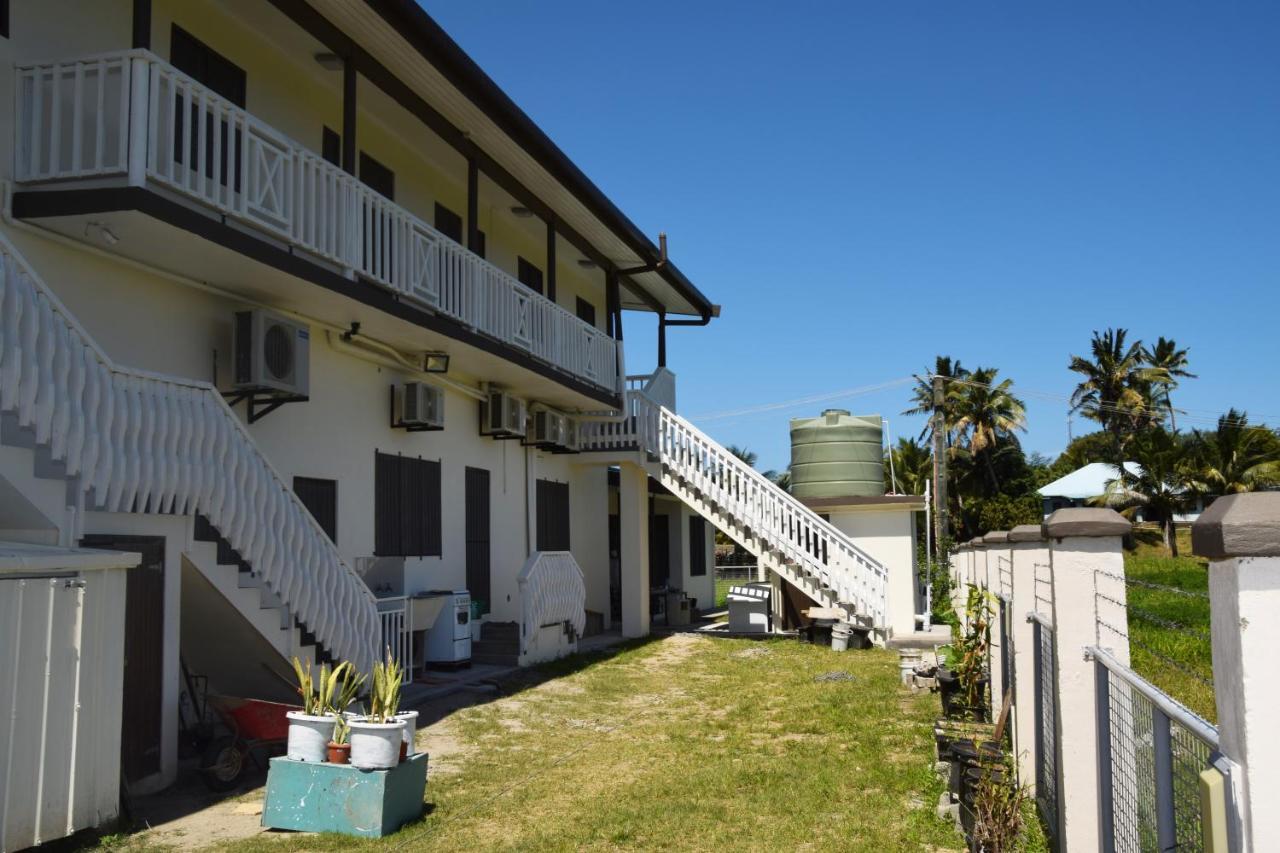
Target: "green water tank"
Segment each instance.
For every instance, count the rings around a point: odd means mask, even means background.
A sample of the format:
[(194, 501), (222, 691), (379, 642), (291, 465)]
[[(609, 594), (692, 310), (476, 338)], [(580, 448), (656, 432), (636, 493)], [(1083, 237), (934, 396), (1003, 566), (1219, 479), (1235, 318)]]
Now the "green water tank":
[(879, 415), (853, 416), (846, 410), (829, 409), (816, 418), (794, 418), (790, 421), (792, 494), (800, 498), (821, 498), (855, 496), (883, 496), (885, 492), (882, 441), (882, 421)]

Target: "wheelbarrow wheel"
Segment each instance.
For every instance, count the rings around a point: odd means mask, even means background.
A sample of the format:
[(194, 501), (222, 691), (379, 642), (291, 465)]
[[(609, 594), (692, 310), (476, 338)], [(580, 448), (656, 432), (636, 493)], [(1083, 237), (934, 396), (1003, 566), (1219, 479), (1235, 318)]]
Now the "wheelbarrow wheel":
[(248, 754), (246, 745), (235, 736), (227, 735), (217, 738), (211, 742), (202, 755), (200, 766), (205, 784), (210, 790), (222, 792), (234, 789), (238, 784), (245, 771)]

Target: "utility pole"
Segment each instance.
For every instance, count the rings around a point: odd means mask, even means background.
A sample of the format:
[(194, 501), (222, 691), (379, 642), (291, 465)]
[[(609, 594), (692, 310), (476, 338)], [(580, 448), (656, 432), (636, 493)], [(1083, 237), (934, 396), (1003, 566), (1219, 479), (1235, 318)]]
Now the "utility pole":
[(935, 542), (939, 550), (948, 532), (947, 503), (946, 432), (946, 425), (944, 411), (944, 377), (935, 374), (932, 378), (933, 406), (933, 450), (935, 463), (936, 481), (934, 492), (935, 508), (935, 516), (937, 524), (937, 535)]

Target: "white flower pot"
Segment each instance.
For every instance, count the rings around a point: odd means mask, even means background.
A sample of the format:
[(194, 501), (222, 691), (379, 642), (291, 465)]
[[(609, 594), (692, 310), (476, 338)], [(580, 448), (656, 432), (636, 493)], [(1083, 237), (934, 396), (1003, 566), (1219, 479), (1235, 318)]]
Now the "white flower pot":
[(396, 719), (404, 722), (405, 724), (402, 734), (402, 738), (406, 745), (406, 756), (411, 756), (415, 754), (416, 721), (419, 715), (418, 711), (414, 710), (400, 713), (396, 715)]
[(352, 720), (350, 723), (351, 765), (359, 769), (387, 769), (398, 765), (405, 721), (399, 720), (389, 723), (375, 723), (364, 720)]
[(286, 758), (303, 762), (324, 763), (327, 758), (327, 745), (333, 738), (336, 719), (333, 715), (309, 715), (299, 711), (289, 711), (286, 715), (289, 722)]

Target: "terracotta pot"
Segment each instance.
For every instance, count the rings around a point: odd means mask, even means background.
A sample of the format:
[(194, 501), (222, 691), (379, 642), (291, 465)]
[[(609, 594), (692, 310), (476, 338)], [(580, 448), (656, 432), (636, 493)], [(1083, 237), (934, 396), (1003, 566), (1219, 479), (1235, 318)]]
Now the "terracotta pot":
[(351, 748), (349, 743), (341, 744), (330, 742), (327, 746), (327, 757), (329, 763), (338, 764), (348, 764), (350, 760), (350, 750)]

